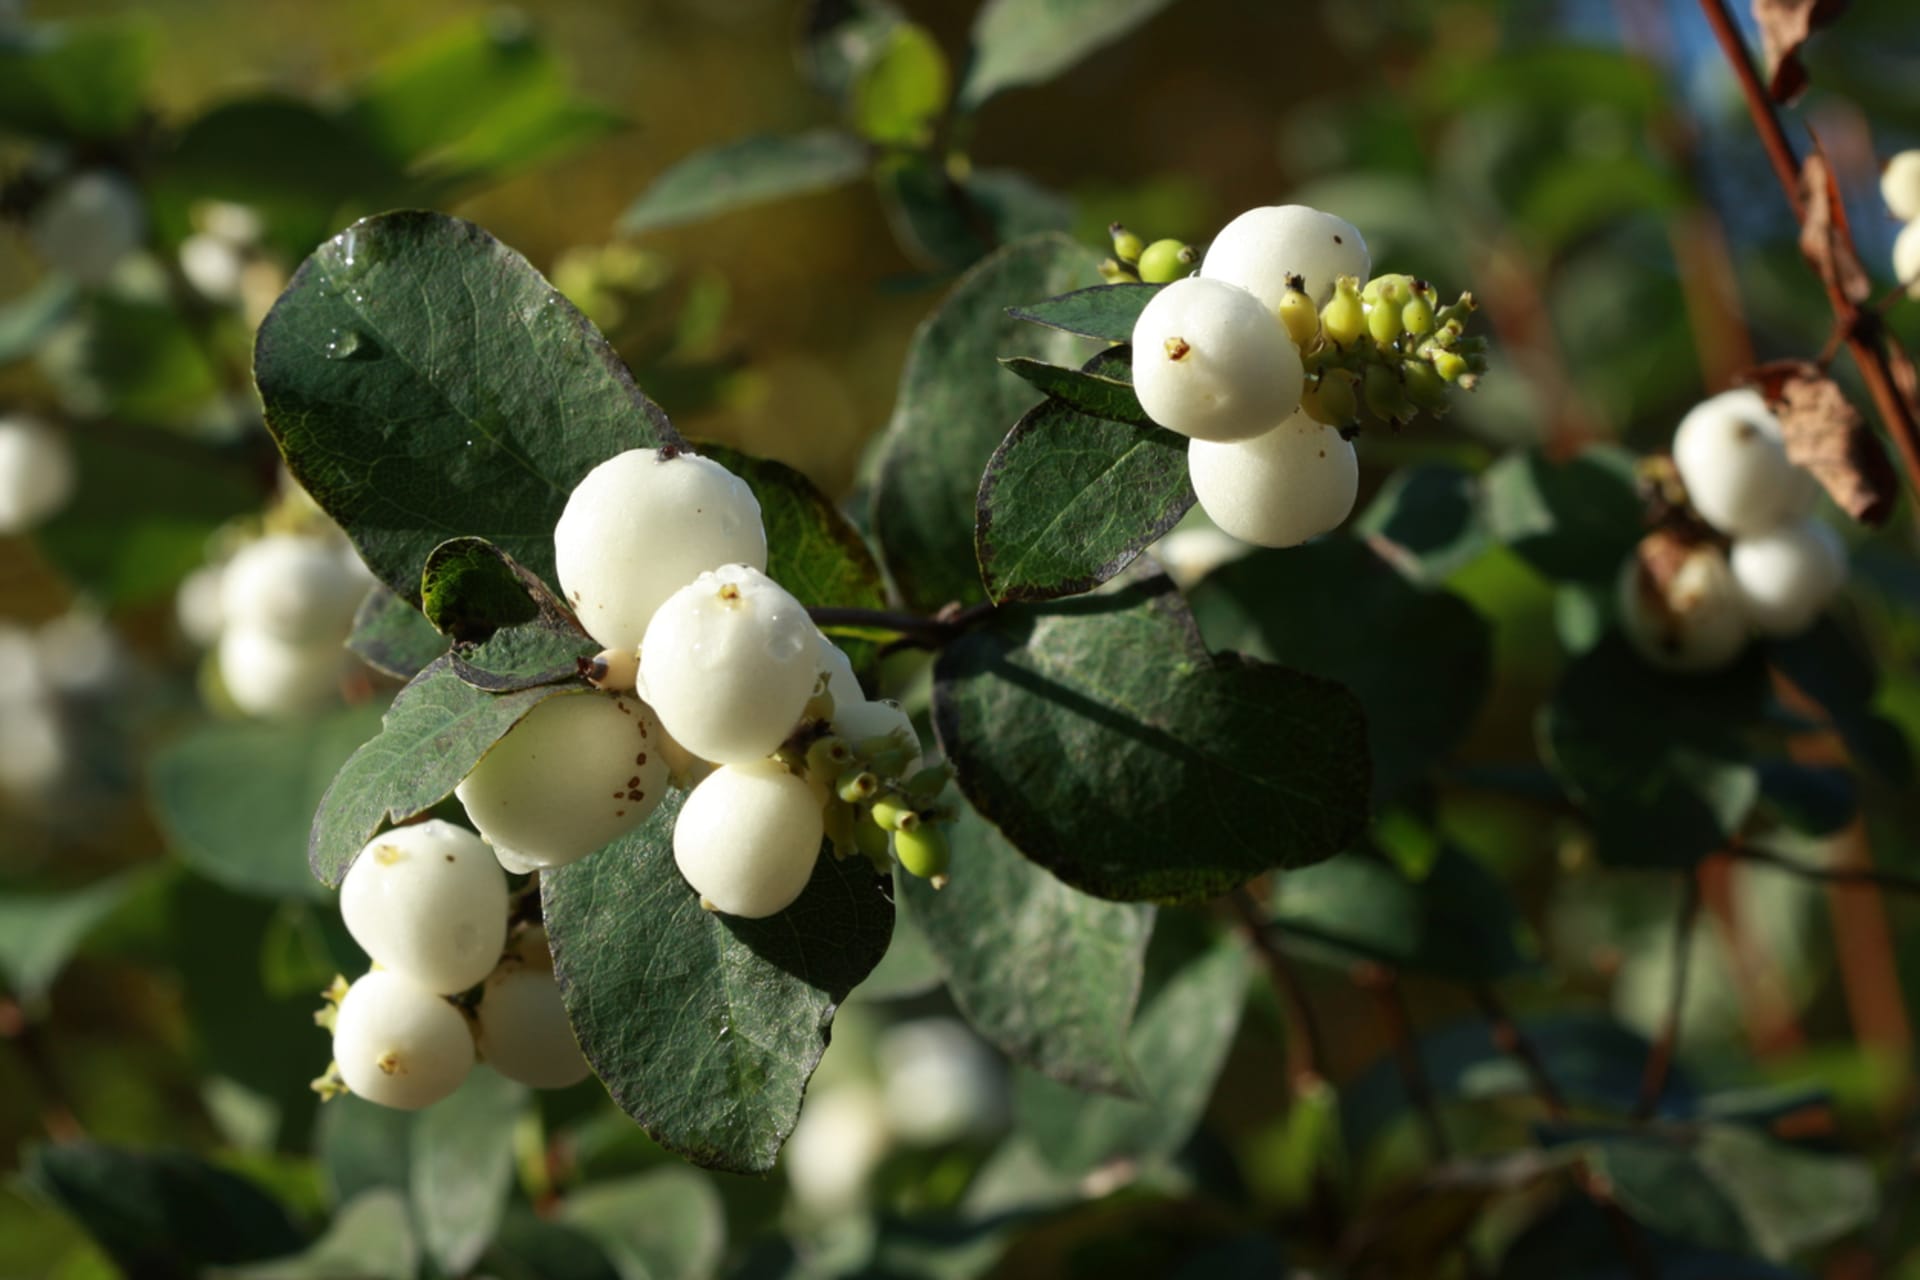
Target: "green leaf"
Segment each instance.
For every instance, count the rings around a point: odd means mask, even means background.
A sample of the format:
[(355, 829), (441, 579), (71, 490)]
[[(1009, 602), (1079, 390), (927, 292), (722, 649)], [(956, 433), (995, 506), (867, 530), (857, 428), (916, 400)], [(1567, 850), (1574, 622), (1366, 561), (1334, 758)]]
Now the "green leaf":
[(434, 627), (454, 638), (451, 667), (465, 682), (492, 693), (510, 692), (577, 679), (580, 660), (597, 653), (601, 647), (581, 630), (575, 618), (542, 581), (484, 538), (450, 538), (431, 552), (421, 575), (422, 611)]
[(706, 912), (674, 864), (670, 838), (681, 801), (676, 793), (637, 831), (584, 860), (542, 875), (543, 912), (570, 1018), (590, 1063), (617, 1103), (659, 1143), (700, 1165), (735, 1172), (766, 1172), (794, 1123), (806, 1083), (825, 1048), (835, 1010), (885, 953), (894, 913), (887, 886), (863, 859), (821, 856), (809, 886), (790, 908), (761, 921)]
[(301, 486), (346, 530), (377, 577), (405, 599), (418, 600), (420, 570), (433, 548), (452, 536), (482, 535), (547, 581), (553, 581), (552, 530), (574, 485), (589, 469), (623, 451), (678, 442), (664, 414), (641, 393), (605, 339), (522, 258), (476, 226), (438, 214), (405, 211), (363, 220), (314, 251), (260, 328), (255, 351), (255, 375), (272, 432)]
[(359, 746), (380, 728), (381, 707), (371, 705), (337, 710), (312, 723), (219, 723), (202, 726), (163, 746), (150, 761), (150, 782), (154, 811), (172, 847), (192, 869), (236, 891), (270, 898), (299, 897), (328, 900), (332, 892), (314, 880), (304, 858), (312, 816), (335, 775)]
[(399, 693), (385, 715), (381, 732), (357, 750), (334, 778), (315, 813), (308, 846), (309, 866), (322, 883), (336, 888), (361, 849), (385, 826), (418, 816), (448, 796), (491, 746), (542, 699), (566, 694), (549, 685), (495, 695), (472, 687), (453, 669), (451, 656), (442, 656), (427, 667)]
[(958, 273), (976, 264), (999, 244), (998, 230), (987, 210), (970, 197), (967, 180), (930, 152), (893, 152), (883, 155), (873, 166), (873, 178), (884, 214), (897, 242), (912, 258), (938, 274)]
[(1437, 585), (1478, 557), (1490, 539), (1479, 513), (1479, 485), (1475, 477), (1459, 468), (1441, 464), (1420, 464), (1396, 469), (1352, 527), (1355, 535), (1389, 545), (1394, 561), (1407, 576), (1424, 585)]
[(1185, 440), (1167, 431), (1094, 417), (1050, 398), (1022, 417), (989, 461), (979, 489), (976, 553), (989, 596), (997, 602), (1052, 599), (1087, 592), (1120, 573), (1151, 543), (1169, 531), (1196, 501), (1188, 476)]
[(145, 15), (129, 15), (105, 21), (13, 27), (0, 33), (0, 131), (57, 139), (106, 139), (123, 133), (134, 127), (142, 111), (157, 44), (155, 23)]
[(1083, 288), (1038, 302), (1008, 307), (1008, 313), (1014, 318), (1084, 337), (1115, 343), (1129, 342), (1139, 315), (1163, 286), (1142, 284), (1114, 284)]
[(986, 822), (967, 810), (950, 832), (954, 869), (949, 884), (937, 891), (918, 877), (899, 875), (897, 885), (934, 952), (956, 1006), (978, 1032), (1017, 1062), (1051, 1078), (1081, 1089), (1127, 1094), (1137, 1088), (1126, 1039), (1138, 995), (1155, 910), (1148, 905), (1110, 902), (1082, 894), (1024, 858)]
[(419, 609), (383, 585), (376, 585), (359, 607), (346, 643), (347, 649), (376, 670), (399, 680), (410, 680), (435, 659), (446, 653), (450, 642), (429, 623)]
[(514, 1169), (513, 1133), (528, 1099), (528, 1089), (483, 1067), (476, 1067), (453, 1095), (419, 1114), (413, 1125), (410, 1145), (409, 1182), (414, 1213), (427, 1254), (449, 1275), (464, 1275), (480, 1257), (498, 1227), (512, 1186)]
[(1822, 615), (1808, 629), (1793, 637), (1767, 642), (1768, 655), (1783, 675), (1824, 710), (1853, 756), (1896, 786), (1908, 785), (1914, 775), (1912, 748), (1901, 728), (1874, 709), (1880, 680), (1873, 659), (1859, 638), (1844, 630), (1831, 613)]
[(56, 274), (49, 274), (37, 285), (25, 293), (0, 304), (0, 366), (32, 355), (73, 311), (80, 292), (71, 280)]
[(663, 172), (622, 214), (618, 228), (629, 234), (681, 225), (747, 207), (823, 191), (848, 184), (867, 172), (871, 154), (865, 141), (837, 129), (818, 129), (795, 135), (765, 135), (746, 138), (686, 157)]
[(973, 55), (960, 94), (961, 107), (972, 110), (1003, 89), (1043, 82), (1133, 30), (1166, 6), (1169, 0), (989, 0), (976, 14), (972, 32)]
[(974, 552), (974, 521), (979, 475), (1010, 427), (1038, 398), (1031, 387), (996, 365), (997, 356), (1026, 354), (1048, 361), (1073, 355), (1067, 340), (1021, 327), (1003, 312), (1007, 297), (1046, 296), (1096, 278), (1094, 255), (1064, 236), (1046, 236), (1007, 246), (970, 270), (914, 336), (892, 419), (881, 443), (873, 505), (873, 526), (888, 575), (908, 607), (931, 612), (952, 601), (975, 603), (986, 598)]
[(809, 82), (822, 93), (837, 98), (846, 98), (861, 73), (888, 49), (890, 32), (905, 20), (897, 7), (885, 0), (828, 0), (806, 4), (802, 20), (800, 60)]
[(1491, 534), (1548, 577), (1611, 584), (1622, 563), (1642, 536), (1644, 508), (1636, 490), (1633, 456), (1622, 449), (1595, 445), (1572, 459), (1555, 464), (1536, 452), (1510, 453), (1484, 474), (1485, 516)]
[(27, 1157), (27, 1180), (66, 1211), (126, 1273), (147, 1280), (190, 1280), (211, 1265), (242, 1263), (294, 1253), (307, 1243), (282, 1205), (257, 1186), (185, 1152), (162, 1150), (138, 1151), (88, 1142), (39, 1147)]
[(189, 428), (206, 415), (209, 403), (224, 392), (221, 373), (208, 341), (168, 302), (95, 293), (88, 298), (81, 313), (83, 339), (70, 393), (90, 401), (98, 400), (113, 420)]
[(1366, 824), (1368, 729), (1355, 696), (1336, 683), (1231, 653), (1208, 656), (1172, 583), (1155, 577), (1117, 591), (1041, 607), (1011, 606), (946, 648), (935, 666), (934, 720), (967, 797), (1021, 852), (1069, 884), (1098, 896), (1124, 900), (1209, 898), (1269, 870), (1318, 862), (1352, 843)]
[(378, 1189), (366, 1192), (343, 1205), (324, 1235), (306, 1250), (292, 1257), (214, 1272), (214, 1280), (415, 1280), (421, 1258), (405, 1198), (396, 1191)]
[(481, 1272), (492, 1280), (625, 1280), (606, 1253), (590, 1236), (571, 1226), (538, 1216), (531, 1207), (517, 1203), (510, 1205), (493, 1242), (481, 1260)]
[(964, 186), (965, 195), (990, 226), (995, 244), (1008, 244), (1023, 238), (1049, 232), (1071, 232), (1076, 224), (1077, 208), (1073, 200), (1039, 183), (1021, 172), (1007, 168), (979, 167), (969, 171)]
[(342, 1205), (381, 1189), (404, 1191), (410, 1185), (411, 1133), (418, 1115), (383, 1107), (349, 1094), (336, 1097), (320, 1109), (315, 1126), (314, 1153), (332, 1202)]
[(1139, 1075), (1142, 1096), (1137, 1100), (1085, 1094), (1031, 1072), (1021, 1071), (1016, 1082), (1015, 1109), (1019, 1130), (1032, 1139), (1049, 1163), (1065, 1173), (1085, 1173), (1119, 1156), (1149, 1161), (1171, 1155), (1187, 1141), (1199, 1123), (1240, 1023), (1251, 968), (1244, 945), (1233, 935), (1210, 936), (1203, 920), (1183, 914), (1162, 912), (1148, 953), (1145, 986), (1127, 1044)]
[(1448, 844), (1422, 878), (1414, 880), (1384, 859), (1356, 852), (1277, 877), (1272, 919), (1285, 946), (1344, 969), (1361, 959), (1454, 981), (1496, 982), (1526, 967), (1529, 962), (1518, 946), (1521, 919), (1504, 886), (1469, 855)]
[[(1369, 546), (1341, 533), (1293, 549), (1256, 551), (1209, 574), (1191, 593), (1196, 615), (1210, 646), (1234, 649), (1337, 681), (1351, 688), (1366, 711), (1373, 770), (1372, 795), (1378, 807), (1421, 778), (1464, 737), (1479, 711), (1491, 683), (1492, 639), (1489, 624), (1459, 596), (1410, 582)], [(1417, 637), (1417, 643), (1387, 647), (1380, 637)]]
[(726, 1208), (710, 1177), (687, 1168), (669, 1166), (631, 1177), (593, 1183), (571, 1192), (562, 1202), (561, 1221), (590, 1235), (606, 1250), (624, 1280), (656, 1280), (660, 1277), (711, 1276), (718, 1271), (726, 1243)]
[(1003, 357), (1000, 363), (1051, 397), (1095, 417), (1146, 427), (1153, 423), (1141, 407), (1131, 384), (1131, 349), (1123, 346), (1098, 353), (1083, 367), (1076, 369), (1050, 364), (1027, 357)]
[(862, 136), (875, 144), (914, 147), (929, 144), (940, 115), (945, 111), (951, 90), (951, 75), (947, 60), (936, 39), (924, 28), (908, 21), (891, 25), (852, 82), (849, 109), (852, 123)]
[(33, 1004), (43, 999), (60, 973), (88, 935), (150, 878), (134, 871), (105, 878), (78, 889), (55, 893), (0, 892), (0, 971), (12, 993), (24, 1003)]

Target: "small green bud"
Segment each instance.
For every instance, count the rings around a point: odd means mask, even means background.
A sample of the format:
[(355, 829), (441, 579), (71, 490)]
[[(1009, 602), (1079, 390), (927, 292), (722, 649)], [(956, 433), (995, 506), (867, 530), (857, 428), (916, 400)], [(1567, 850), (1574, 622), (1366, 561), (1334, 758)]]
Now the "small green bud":
[(816, 740), (808, 747), (804, 761), (805, 769), (809, 776), (839, 777), (854, 760), (851, 750), (844, 741), (836, 736), (829, 735)]
[(1190, 246), (1176, 239), (1161, 239), (1145, 247), (1138, 260), (1139, 279), (1146, 283), (1167, 283), (1189, 274), (1198, 262), (1198, 253)]
[(835, 784), (835, 794), (842, 800), (850, 804), (870, 799), (877, 793), (879, 786), (878, 778), (872, 772), (865, 770), (854, 770), (842, 775)]
[(889, 797), (883, 797), (874, 801), (870, 810), (872, 819), (880, 828), (890, 831), (910, 830), (920, 826), (920, 819), (917, 812)]
[(1328, 426), (1343, 427), (1351, 424), (1357, 416), (1357, 402), (1352, 375), (1341, 369), (1328, 369), (1323, 372), (1317, 381), (1311, 383), (1303, 390), (1301, 407), (1314, 420)]
[(1358, 292), (1358, 281), (1353, 277), (1339, 277), (1333, 295), (1321, 310), (1321, 327), (1329, 340), (1338, 346), (1347, 347), (1357, 341), (1366, 328), (1366, 314)]
[(1371, 279), (1361, 293), (1362, 300), (1370, 306), (1382, 302), (1397, 307), (1403, 305), (1414, 295), (1414, 283), (1410, 277), (1400, 273), (1390, 273)]
[(1404, 361), (1402, 368), (1405, 388), (1411, 401), (1419, 408), (1433, 414), (1444, 414), (1450, 408), (1446, 382), (1428, 361), (1417, 359)]
[(1401, 322), (1407, 332), (1418, 337), (1424, 336), (1434, 330), (1435, 318), (1431, 303), (1423, 293), (1417, 293), (1403, 307), (1401, 313)]
[(904, 868), (913, 875), (933, 882), (936, 888), (943, 886), (950, 863), (950, 846), (943, 828), (925, 823), (913, 831), (897, 831), (893, 838), (894, 853)]
[(1395, 370), (1383, 364), (1371, 364), (1366, 368), (1363, 384), (1363, 392), (1368, 409), (1380, 419), (1397, 423), (1407, 421), (1412, 415), (1412, 406), (1408, 399), (1405, 387)]
[(1320, 318), (1311, 296), (1304, 292), (1304, 279), (1297, 275), (1288, 275), (1287, 288), (1278, 306), (1278, 316), (1295, 345), (1305, 350), (1314, 342), (1320, 332)]
[(1367, 312), (1367, 325), (1369, 334), (1377, 344), (1383, 347), (1389, 346), (1402, 334), (1401, 306), (1383, 298), (1376, 301)]
[(1133, 271), (1116, 260), (1109, 257), (1100, 264), (1098, 270), (1103, 279), (1110, 284), (1139, 282)]
[(1435, 350), (1430, 357), (1431, 365), (1440, 378), (1449, 383), (1457, 383), (1469, 370), (1468, 360), (1456, 353), (1446, 350)]
[(1140, 260), (1145, 244), (1141, 237), (1125, 228), (1119, 221), (1110, 224), (1108, 230), (1113, 246), (1115, 256), (1121, 263), (1134, 264)]

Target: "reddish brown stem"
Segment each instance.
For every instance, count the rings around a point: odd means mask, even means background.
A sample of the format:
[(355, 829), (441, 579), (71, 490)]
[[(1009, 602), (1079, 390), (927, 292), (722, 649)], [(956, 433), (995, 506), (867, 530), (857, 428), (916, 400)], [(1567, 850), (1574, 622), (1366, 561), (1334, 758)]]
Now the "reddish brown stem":
[(1536, 1097), (1555, 1121), (1564, 1120), (1568, 1113), (1567, 1104), (1537, 1048), (1520, 1030), (1491, 984), (1475, 983), (1469, 988), (1475, 1003), (1489, 1023), (1494, 1044), (1501, 1052), (1514, 1059), (1526, 1074)]
[(1244, 887), (1227, 896), (1230, 906), (1265, 966), (1287, 1022), (1287, 1072), (1289, 1088), (1293, 1096), (1299, 1097), (1325, 1079), (1325, 1047), (1319, 1024), (1301, 978), (1274, 935), (1274, 925), (1264, 918), (1256, 899)]
[(1653, 1116), (1666, 1089), (1676, 1055), (1686, 998), (1693, 936), (1702, 900), (1697, 874), (1688, 873), (1683, 880), (1683, 894), (1672, 939), (1671, 980), (1661, 1029), (1649, 1052), (1632, 1118), (1644, 1122)]

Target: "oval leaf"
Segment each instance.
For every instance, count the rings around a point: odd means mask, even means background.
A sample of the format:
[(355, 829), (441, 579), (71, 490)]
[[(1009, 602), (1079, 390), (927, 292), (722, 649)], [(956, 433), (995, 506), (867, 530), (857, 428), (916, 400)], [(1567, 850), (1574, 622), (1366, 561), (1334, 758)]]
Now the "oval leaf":
[(1084, 337), (1117, 343), (1129, 342), (1139, 315), (1163, 286), (1142, 284), (1094, 285), (1033, 303), (1008, 307), (1008, 314), (1015, 318)]
[(863, 140), (836, 129), (820, 129), (795, 135), (749, 137), (688, 156), (661, 173), (621, 217), (620, 230), (631, 233), (680, 225), (741, 208), (825, 190), (852, 182), (866, 171), (871, 153)]

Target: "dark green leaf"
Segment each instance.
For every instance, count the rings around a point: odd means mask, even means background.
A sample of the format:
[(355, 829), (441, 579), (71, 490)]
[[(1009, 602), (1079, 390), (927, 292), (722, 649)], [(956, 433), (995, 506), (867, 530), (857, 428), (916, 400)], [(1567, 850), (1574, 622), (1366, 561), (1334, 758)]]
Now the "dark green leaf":
[(1121, 900), (1208, 898), (1269, 870), (1318, 862), (1350, 844), (1365, 826), (1367, 805), (1367, 728), (1357, 699), (1334, 682), (1234, 654), (1208, 656), (1171, 582), (1157, 577), (1114, 592), (1041, 607), (1012, 606), (945, 649), (935, 668), (934, 720), (967, 798), (1025, 854), (1077, 889)]
[(329, 890), (314, 880), (304, 858), (312, 816), (336, 773), (359, 746), (380, 729), (381, 707), (369, 705), (332, 712), (318, 720), (293, 723), (219, 723), (200, 727), (159, 749), (149, 766), (154, 810), (173, 848), (191, 868), (231, 889), (266, 897), (332, 898)]
[(1086, 1173), (1116, 1156), (1147, 1160), (1168, 1156), (1184, 1144), (1197, 1126), (1238, 1028), (1251, 968), (1244, 945), (1235, 935), (1210, 936), (1201, 919), (1163, 912), (1147, 955), (1146, 981), (1127, 1045), (1139, 1075), (1141, 1097), (1137, 1100), (1085, 1094), (1028, 1071), (1018, 1077), (1015, 1105), (1019, 1129), (1035, 1142), (1049, 1163), (1066, 1173)]
[[(1645, 1269), (1623, 1253), (1618, 1224), (1587, 1196), (1574, 1194), (1533, 1220), (1503, 1255), (1497, 1280), (1536, 1280), (1550, 1275), (1555, 1280), (1639, 1280)], [(1662, 1280), (1807, 1280), (1809, 1272), (1768, 1263), (1752, 1256), (1708, 1250), (1674, 1241), (1642, 1227), (1639, 1233), (1646, 1254)]]
[(394, 1190), (372, 1190), (343, 1205), (324, 1235), (310, 1247), (294, 1257), (253, 1264), (217, 1273), (217, 1280), (415, 1280), (421, 1255), (404, 1197)]
[(932, 611), (951, 601), (974, 603), (986, 598), (974, 553), (974, 519), (979, 478), (990, 456), (1012, 425), (1038, 398), (1029, 386), (996, 365), (997, 356), (1023, 354), (1049, 360), (1073, 356), (1068, 340), (1024, 328), (1003, 312), (1007, 297), (1046, 296), (1096, 277), (1093, 255), (1064, 236), (1049, 236), (1007, 246), (969, 272), (916, 334), (903, 375), (893, 417), (882, 443), (873, 509), (874, 528), (889, 576), (908, 607)]
[(893, 913), (888, 887), (863, 859), (822, 855), (807, 889), (791, 908), (761, 921), (706, 912), (674, 864), (670, 838), (680, 801), (673, 795), (644, 827), (589, 858), (542, 875), (544, 915), (571, 1021), (590, 1063), (617, 1103), (663, 1145), (700, 1165), (738, 1172), (766, 1172), (795, 1120), (804, 1088), (826, 1045), (834, 1011), (886, 951)]
[(1024, 858), (985, 821), (966, 811), (952, 830), (953, 870), (949, 884), (937, 891), (917, 877), (901, 875), (896, 882), (934, 951), (956, 1005), (975, 1029), (1023, 1066), (1080, 1089), (1127, 1093), (1137, 1086), (1127, 1049), (1127, 1031), (1140, 990), (1142, 966), (1155, 912), (1149, 905), (1111, 903), (1076, 891)]
[(331, 1100), (320, 1109), (315, 1128), (314, 1149), (330, 1198), (340, 1206), (377, 1189), (404, 1190), (410, 1185), (411, 1135), (417, 1115), (380, 1106), (346, 1093)]
[(410, 680), (435, 659), (447, 652), (449, 641), (429, 623), (419, 609), (383, 585), (375, 585), (358, 609), (345, 647), (379, 672), (401, 680)]
[(988, 211), (970, 197), (967, 183), (932, 154), (892, 152), (875, 164), (872, 174), (887, 221), (901, 247), (930, 270), (943, 274), (964, 271), (988, 254), (998, 242), (998, 229)]
[(1879, 679), (1872, 657), (1858, 639), (1844, 630), (1831, 614), (1825, 614), (1800, 635), (1767, 643), (1768, 656), (1781, 673), (1824, 710), (1854, 756), (1895, 785), (1906, 785), (1913, 776), (1912, 751), (1903, 731), (1874, 708)]
[(79, 397), (100, 401), (116, 420), (172, 426), (191, 426), (207, 413), (208, 404), (223, 391), (221, 373), (203, 336), (197, 333), (178, 309), (163, 301), (94, 294), (81, 311), (83, 341), (72, 388)]
[(8, 364), (32, 354), (41, 344), (72, 312), (79, 293), (70, 279), (50, 274), (31, 290), (0, 304), (0, 365)]
[(1552, 577), (1610, 584), (1643, 532), (1643, 505), (1636, 491), (1633, 456), (1623, 450), (1597, 445), (1558, 465), (1533, 452), (1510, 454), (1484, 474), (1485, 516), (1490, 532), (1543, 574)]
[[(517, 1203), (509, 1207), (496, 1236), (481, 1262), (482, 1272), (491, 1280), (626, 1280), (598, 1243), (585, 1233), (574, 1227), (538, 1216), (528, 1207)], [(643, 1275), (639, 1280), (653, 1280), (652, 1275)]]
[(863, 137), (876, 144), (914, 147), (930, 143), (936, 125), (947, 104), (951, 88), (951, 72), (939, 44), (925, 28), (907, 21), (892, 24), (852, 80), (849, 107), (851, 122)]
[(58, 975), (89, 934), (148, 879), (136, 873), (125, 873), (96, 881), (82, 888), (59, 893), (0, 892), (0, 972), (13, 994), (24, 1003), (36, 1003), (46, 995)]
[(259, 330), (254, 370), (270, 427), (300, 484), (347, 530), (375, 575), (408, 600), (418, 599), (420, 570), (432, 549), (450, 537), (480, 534), (551, 583), (553, 567), (552, 531), (571, 489), (588, 470), (618, 453), (677, 441), (665, 415), (641, 393), (604, 338), (521, 257), (476, 226), (438, 214), (405, 211), (364, 220), (319, 248), (303, 265)]
[(1479, 488), (1475, 477), (1459, 468), (1442, 464), (1422, 464), (1396, 469), (1352, 527), (1354, 534), (1386, 543), (1390, 555), (1408, 576), (1424, 584), (1436, 585), (1478, 557), (1487, 545), (1488, 535), (1478, 512)]
[(336, 887), (362, 848), (383, 826), (416, 817), (449, 795), (489, 748), (538, 702), (562, 692), (549, 686), (491, 695), (466, 683), (453, 668), (450, 656), (435, 660), (398, 694), (385, 715), (381, 732), (352, 755), (328, 787), (314, 818), (308, 846), (309, 867), (324, 884)]
[(1362, 959), (1459, 982), (1493, 982), (1509, 976), (1529, 963), (1519, 948), (1520, 918), (1504, 886), (1467, 853), (1445, 845), (1423, 878), (1413, 880), (1385, 859), (1352, 853), (1277, 877), (1273, 918), (1283, 943), (1344, 968)]
[(126, 15), (99, 22), (13, 26), (0, 34), (0, 131), (51, 138), (104, 139), (130, 130), (142, 111), (157, 42), (155, 24), (145, 15)]
[(571, 1192), (562, 1203), (561, 1220), (595, 1239), (614, 1261), (624, 1280), (650, 1280), (654, 1277), (707, 1276), (716, 1272), (726, 1245), (726, 1208), (710, 1177), (687, 1168), (669, 1166), (631, 1177), (594, 1183)]
[[(1492, 634), (1486, 621), (1459, 596), (1412, 583), (1370, 547), (1341, 534), (1298, 547), (1254, 552), (1216, 570), (1192, 590), (1193, 607), (1210, 646), (1239, 650), (1343, 683), (1352, 689), (1366, 710), (1373, 764), (1372, 795), (1382, 805), (1427, 773), (1469, 730), (1490, 688)], [(1404, 637), (1407, 643), (1387, 648), (1381, 637)]]
[(680, 225), (751, 206), (831, 189), (851, 182), (867, 172), (871, 151), (861, 139), (836, 129), (819, 129), (795, 135), (750, 137), (686, 157), (661, 174), (621, 215), (620, 230), (631, 233)]
[(138, 1151), (86, 1142), (40, 1147), (28, 1157), (26, 1175), (30, 1182), (67, 1212), (127, 1274), (146, 1280), (195, 1280), (206, 1266), (249, 1262), (296, 1252), (307, 1243), (282, 1205), (255, 1185), (185, 1152), (159, 1150)]
[(1003, 89), (1043, 82), (1131, 31), (1166, 6), (1169, 0), (989, 0), (976, 14), (972, 34), (973, 54), (960, 95), (961, 107), (972, 110)]
[(433, 549), (422, 572), (422, 612), (437, 629), (454, 638), (451, 666), (464, 681), (489, 692), (511, 692), (578, 678), (580, 659), (596, 653), (601, 647), (583, 632), (571, 613), (541, 580), (485, 539), (454, 538)]
[(856, 78), (887, 48), (889, 33), (905, 19), (896, 6), (884, 0), (809, 0), (802, 21), (800, 59), (810, 82), (822, 93), (841, 99), (849, 93)]
[(1138, 317), (1162, 286), (1142, 284), (1116, 284), (1088, 287), (1036, 302), (1009, 307), (1009, 314), (1015, 318), (1085, 337), (1116, 343), (1129, 342)]
[(448, 1275), (465, 1275), (484, 1251), (499, 1224), (513, 1181), (513, 1134), (528, 1097), (528, 1089), (485, 1068), (476, 1068), (453, 1095), (418, 1115), (411, 1132), (409, 1174), (412, 1203), (426, 1251)]
[(1151, 420), (1141, 407), (1130, 380), (1130, 349), (1123, 346), (1097, 354), (1084, 368), (1076, 369), (1050, 364), (1028, 357), (1003, 357), (1001, 363), (1048, 395), (1092, 416), (1140, 426), (1151, 426)]
[(1804, 834), (1815, 836), (1835, 835), (1853, 821), (1858, 811), (1855, 777), (1850, 769), (1837, 765), (1815, 765), (1776, 760), (1757, 763), (1761, 798), (1783, 823)]

